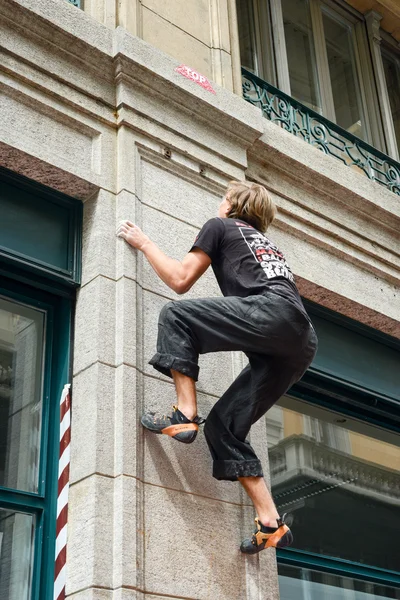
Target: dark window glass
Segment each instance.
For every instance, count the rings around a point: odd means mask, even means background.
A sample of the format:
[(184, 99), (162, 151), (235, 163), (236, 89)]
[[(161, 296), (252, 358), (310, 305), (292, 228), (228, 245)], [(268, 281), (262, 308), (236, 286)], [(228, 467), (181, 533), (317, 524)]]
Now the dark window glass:
[(291, 399), (285, 398), (266, 415), (267, 421), (272, 492), (280, 514), (288, 512), (293, 517), (294, 548), (396, 571), (399, 566), (399, 555), (397, 539), (392, 532), (400, 530), (400, 457), (399, 436), (358, 422), (329, 411), (319, 410)]
[(8, 300), (0, 296), (0, 486), (30, 492), (38, 492), (38, 484), (41, 432), (43, 365), (44, 331), (45, 316), (43, 312)]
[(382, 52), (382, 57), (385, 74), (386, 82), (389, 98), (393, 121), (398, 147), (400, 151), (400, 73), (399, 60), (388, 52), (384, 50)]
[(282, 7), (284, 26), (286, 47), (288, 62), (291, 91), (291, 96), (311, 108), (319, 112), (322, 111), (318, 82), (313, 34), (312, 30), (310, 10), (307, 0), (282, 0)]
[(0, 596), (1, 600), (28, 600), (31, 596), (31, 589), (33, 558), (35, 517), (24, 513), (4, 509), (0, 508)]
[(282, 565), (278, 565), (279, 580), (280, 600), (369, 600), (400, 599), (400, 590), (391, 587), (341, 576), (299, 568)]
[(244, 0), (237, 0), (237, 14), (239, 29), (239, 38), (241, 57), (241, 63), (244, 68), (256, 74), (258, 74), (255, 37), (255, 21), (252, 1)]
[(329, 67), (332, 90), (337, 124), (351, 133), (364, 139), (363, 121), (360, 96), (360, 92), (353, 48), (353, 34), (351, 26), (338, 21), (324, 10), (322, 13)]

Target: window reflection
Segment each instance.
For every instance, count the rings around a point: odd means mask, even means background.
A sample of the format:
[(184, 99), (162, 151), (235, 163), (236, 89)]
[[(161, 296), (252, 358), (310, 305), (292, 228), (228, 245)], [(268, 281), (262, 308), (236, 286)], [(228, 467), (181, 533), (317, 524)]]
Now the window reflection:
[(314, 42), (311, 20), (310, 9), (307, 0), (282, 0), (282, 8), (285, 36), (291, 91), (291, 95), (302, 103), (316, 111), (321, 112), (322, 108), (320, 97), (316, 64)]
[(337, 124), (351, 133), (361, 138), (365, 138), (361, 105), (360, 90), (354, 54), (352, 46), (352, 26), (340, 22), (324, 10), (322, 12), (330, 76)]
[(255, 35), (255, 20), (254, 16), (253, 3), (246, 0), (237, 0), (237, 11), (238, 23), (240, 23), (239, 32), (239, 37), (241, 56), (241, 65), (253, 73), (258, 73), (256, 48)]
[(34, 537), (34, 517), (30, 515), (3, 509), (0, 509), (0, 596), (1, 600), (28, 600), (30, 596), (32, 574)]
[(0, 486), (37, 493), (40, 447), (42, 403), (42, 378), (43, 356), (44, 313), (10, 301), (0, 298)]
[(382, 49), (382, 57), (388, 93), (391, 110), (395, 132), (398, 148), (400, 152), (400, 62), (397, 57), (391, 53), (386, 49)]
[(378, 584), (311, 570), (285, 566), (286, 565), (278, 565), (279, 578), (280, 600), (383, 600), (388, 598), (400, 600), (400, 590)]
[[(293, 517), (294, 547), (300, 549), (392, 570), (398, 570), (398, 546), (392, 532), (400, 528), (399, 508), (400, 504), (400, 448), (394, 435), (369, 427), (367, 433), (363, 433), (364, 425), (328, 411), (319, 410), (316, 417), (315, 408), (285, 397), (281, 402), (267, 413), (267, 424), (272, 491), (280, 513), (289, 512)], [(383, 438), (387, 435), (391, 435), (390, 441)]]

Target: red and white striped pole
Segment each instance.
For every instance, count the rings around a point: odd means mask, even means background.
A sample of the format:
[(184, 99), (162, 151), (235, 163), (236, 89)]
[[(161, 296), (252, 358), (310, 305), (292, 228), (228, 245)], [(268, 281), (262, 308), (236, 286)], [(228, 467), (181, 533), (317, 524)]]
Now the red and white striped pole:
[(66, 572), (67, 519), (68, 511), (69, 476), (70, 466), (70, 440), (71, 436), (70, 393), (70, 384), (66, 384), (63, 389), (60, 402), (60, 436), (59, 459), (58, 482), (57, 516), (56, 529), (55, 577), (54, 586), (54, 600), (64, 600), (65, 596)]

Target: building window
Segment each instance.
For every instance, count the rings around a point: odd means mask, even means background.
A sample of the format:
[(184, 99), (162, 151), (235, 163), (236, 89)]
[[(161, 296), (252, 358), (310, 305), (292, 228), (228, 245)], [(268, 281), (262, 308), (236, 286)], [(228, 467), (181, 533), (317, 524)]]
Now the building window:
[[(0, 169), (0, 271), (1, 275), (0, 292), (0, 600), (39, 600), (52, 598), (54, 594), (55, 546), (60, 424), (60, 400), (63, 387), (70, 379), (71, 319), (76, 287), (79, 283), (82, 205), (77, 201), (4, 169)], [(22, 232), (17, 228), (20, 221), (29, 224)]]
[(323, 110), (322, 101), (316, 61), (316, 54), (310, 8), (307, 0), (282, 0), (282, 12), (290, 85), (290, 95), (321, 114)]
[(326, 0), (237, 0), (239, 32), (242, 66), (356, 137), (362, 139), (381, 151), (387, 151), (382, 130), (382, 117), (377, 109), (378, 98), (373, 79), (371, 58), (365, 21), (362, 15), (342, 1)]
[(397, 145), (400, 149), (400, 55), (386, 46), (382, 46), (382, 59), (391, 112)]
[(400, 599), (400, 590), (390, 586), (375, 583), (353, 578), (320, 572), (308, 569), (292, 567), (285, 565), (278, 565), (280, 596), (281, 600), (369, 600)]
[(67, 382), (70, 336), (71, 300), (55, 296), (3, 277), (0, 292), (0, 600), (38, 600), (52, 597), (54, 582), (55, 538), (60, 416), (59, 407), (62, 387)]
[(44, 311), (10, 301), (0, 297), (0, 408), (1, 412), (0, 427), (0, 485), (7, 488), (33, 493), (37, 493), (39, 488), (39, 469), (41, 450), (41, 430), (43, 406), (43, 376), (46, 316)]
[[(400, 463), (400, 439), (398, 433), (378, 428), (350, 417), (285, 396), (279, 402), (272, 417), (266, 414), (272, 492), (280, 514), (287, 513), (293, 522), (294, 540), (291, 550), (346, 561), (348, 574), (351, 564), (394, 572), (398, 570), (397, 543), (392, 533), (400, 528), (400, 475), (397, 467)], [(326, 597), (321, 591), (323, 585), (336, 585), (320, 574), (320, 579), (306, 575), (300, 570), (290, 578), (305, 580), (308, 592), (303, 597), (308, 599)], [(284, 578), (282, 585), (285, 591), (281, 597), (289, 599), (299, 597), (288, 592), (297, 586)], [(346, 598), (336, 589), (329, 598)], [(360, 589), (367, 594), (359, 599), (368, 597), (368, 585)], [(278, 422), (281, 428), (279, 438), (275, 434)]]

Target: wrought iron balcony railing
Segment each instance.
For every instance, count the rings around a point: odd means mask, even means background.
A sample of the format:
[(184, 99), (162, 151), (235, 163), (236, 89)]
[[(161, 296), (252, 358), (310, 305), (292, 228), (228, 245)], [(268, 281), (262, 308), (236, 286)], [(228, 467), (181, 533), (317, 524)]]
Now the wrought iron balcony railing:
[(261, 108), (263, 113), (269, 120), (327, 154), (339, 160), (346, 165), (359, 170), (369, 178), (386, 187), (396, 194), (400, 196), (400, 164), (375, 148), (319, 114), (248, 71), (242, 68), (243, 95), (245, 100)]

